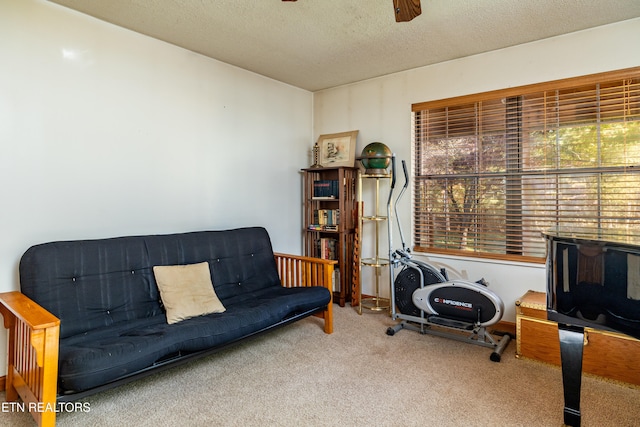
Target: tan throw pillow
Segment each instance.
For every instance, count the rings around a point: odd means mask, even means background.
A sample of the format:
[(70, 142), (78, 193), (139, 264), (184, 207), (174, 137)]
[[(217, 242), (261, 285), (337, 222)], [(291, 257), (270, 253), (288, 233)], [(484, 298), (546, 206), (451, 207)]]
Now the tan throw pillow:
[(165, 266), (154, 266), (153, 270), (160, 293), (163, 304), (166, 310), (167, 324), (176, 323), (188, 318), (213, 313), (220, 313), (226, 310), (215, 293), (211, 279), (208, 262), (203, 262), (198, 264)]

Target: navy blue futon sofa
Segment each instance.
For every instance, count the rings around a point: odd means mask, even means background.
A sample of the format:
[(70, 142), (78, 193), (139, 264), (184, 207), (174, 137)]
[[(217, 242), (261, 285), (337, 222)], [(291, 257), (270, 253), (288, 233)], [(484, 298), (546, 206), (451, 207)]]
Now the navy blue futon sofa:
[[(6, 387), (8, 400), (55, 402), (74, 400), (216, 351), (230, 344), (314, 314), (324, 318), (325, 333), (332, 333), (331, 278), (334, 262), (292, 255), (274, 254), (268, 233), (264, 228), (254, 227), (220, 231), (206, 231), (165, 235), (133, 236), (94, 240), (52, 242), (31, 247), (24, 254), (19, 265), (21, 292), (0, 293), (0, 309), (10, 334), (10, 351)], [(212, 293), (223, 309), (212, 312), (170, 320), (165, 289), (177, 290), (178, 299), (190, 299), (187, 291), (172, 287), (171, 280), (159, 288), (159, 268), (189, 268), (204, 263), (214, 290), (204, 289), (208, 297)], [(55, 423), (55, 413), (39, 410), (32, 413), (40, 425)]]

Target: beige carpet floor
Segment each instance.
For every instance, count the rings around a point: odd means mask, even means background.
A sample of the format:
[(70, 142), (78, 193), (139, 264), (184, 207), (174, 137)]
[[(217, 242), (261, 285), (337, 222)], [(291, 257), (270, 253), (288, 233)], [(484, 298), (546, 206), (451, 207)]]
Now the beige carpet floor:
[[(500, 363), (489, 361), (490, 349), (402, 329), (394, 336), (386, 336), (386, 327), (395, 324), (387, 314), (373, 313), (358, 314), (350, 307), (335, 307), (335, 333), (324, 335), (319, 318), (309, 318), (206, 358), (91, 397), (84, 401), (87, 411), (58, 414), (58, 426), (370, 426), (561, 426), (563, 405), (561, 372), (559, 368), (533, 361), (515, 358), (515, 342), (510, 343)], [(582, 426), (640, 426), (640, 388), (629, 386), (584, 375), (582, 390)], [(3, 411), (0, 415), (0, 424), (14, 427), (35, 425), (28, 414)]]

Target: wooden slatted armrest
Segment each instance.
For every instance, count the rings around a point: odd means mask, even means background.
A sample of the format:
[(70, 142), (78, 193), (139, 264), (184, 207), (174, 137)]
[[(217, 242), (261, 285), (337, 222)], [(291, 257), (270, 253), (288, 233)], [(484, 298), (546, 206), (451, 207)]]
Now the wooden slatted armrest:
[[(332, 278), (335, 265), (338, 261), (310, 257), (278, 253), (274, 253), (282, 285), (285, 287), (297, 287), (320, 286), (326, 287), (332, 295)], [(319, 314), (325, 321), (324, 331), (328, 334), (333, 333), (333, 322), (332, 299), (328, 305), (326, 310)]]
[(9, 311), (13, 316), (22, 320), (33, 329), (45, 329), (49, 327), (60, 325), (59, 319), (46, 310), (26, 296), (20, 292), (16, 291), (0, 293), (0, 310), (5, 318), (5, 329), (10, 327), (6, 325), (7, 319), (5, 315), (5, 310)]
[(4, 326), (9, 330), (8, 361), (6, 384), (6, 401), (15, 401), (21, 399), (39, 426), (55, 426), (57, 382), (59, 333), (60, 320), (19, 291), (0, 293), (0, 312), (4, 319)]

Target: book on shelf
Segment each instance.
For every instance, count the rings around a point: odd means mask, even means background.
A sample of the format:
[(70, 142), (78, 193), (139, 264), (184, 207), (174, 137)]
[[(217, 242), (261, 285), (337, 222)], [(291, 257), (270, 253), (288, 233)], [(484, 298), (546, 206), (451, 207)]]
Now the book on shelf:
[(332, 289), (335, 293), (340, 291), (340, 272), (339, 268), (335, 267), (333, 271), (332, 282)]
[(335, 231), (340, 222), (340, 211), (337, 209), (315, 209), (313, 212), (313, 223), (314, 225), (330, 227), (335, 227)]
[(313, 183), (313, 198), (337, 199), (339, 193), (338, 180), (315, 180)]
[(337, 240), (333, 238), (321, 238), (316, 240), (316, 251), (318, 258), (333, 260), (337, 260)]
[(326, 225), (312, 224), (308, 226), (308, 230), (311, 231), (333, 231), (337, 232), (338, 230), (338, 226), (336, 225)]

